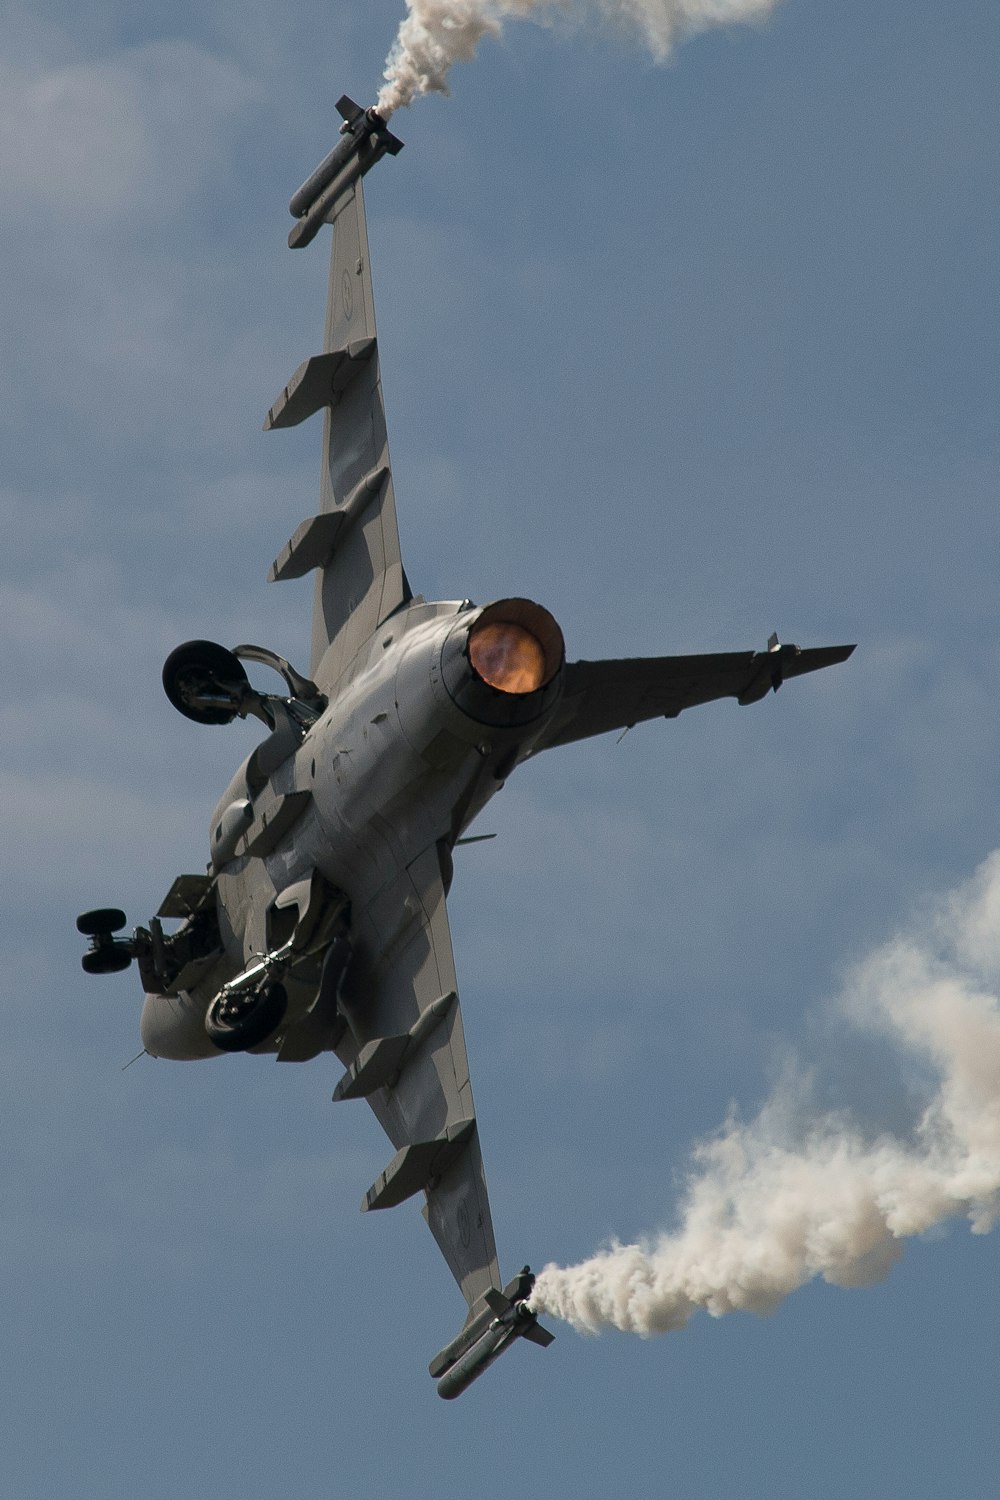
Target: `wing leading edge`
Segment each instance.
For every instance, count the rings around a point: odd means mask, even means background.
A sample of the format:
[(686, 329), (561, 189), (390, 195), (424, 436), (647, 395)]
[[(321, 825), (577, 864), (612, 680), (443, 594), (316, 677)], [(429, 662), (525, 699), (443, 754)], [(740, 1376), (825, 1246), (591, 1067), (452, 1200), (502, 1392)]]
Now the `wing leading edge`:
[(352, 1027), (337, 1050), (347, 1069), (333, 1098), (366, 1097), (397, 1153), (372, 1185), (362, 1203), (363, 1210), (387, 1208), (423, 1191), (425, 1218), (471, 1310), (491, 1290), (501, 1286), (489, 1201), (478, 1137), (446, 906), (444, 882), (437, 847), (432, 847), (393, 878), (355, 917), (358, 946), (344, 1003)]
[(320, 512), (303, 521), (273, 564), (269, 577), (273, 581), (295, 578), (317, 569), (311, 664), (314, 678), (321, 668), (324, 688), (334, 685), (382, 622), (411, 597), (401, 558), (377, 345), (373, 292), (362, 184), (359, 180), (336, 201), (329, 214), (333, 230), (324, 351), (301, 365), (267, 415), (266, 430), (296, 425), (320, 409), (325, 409)]
[[(423, 1192), (425, 1217), (471, 1310), (502, 1288), (471, 1089), (439, 852), (433, 845), (371, 893), (352, 892), (355, 949), (347, 985), (339, 1000), (350, 1024), (335, 1048), (346, 1069), (333, 1098), (366, 1098), (397, 1152), (364, 1196), (363, 1210), (385, 1209)], [(380, 374), (362, 176), (385, 151), (397, 152), (402, 143), (386, 131), (384, 122), (344, 98), (338, 106), (348, 125), (340, 143), (291, 201), (292, 213), (301, 216), (289, 240), (293, 246), (308, 244), (324, 220), (333, 226), (324, 351), (301, 364), (267, 415), (266, 430), (296, 425), (321, 409), (325, 411), (320, 509), (301, 523), (272, 566), (270, 578), (277, 582), (317, 571), (310, 672), (327, 692), (333, 690), (380, 625), (411, 598), (401, 558)]]

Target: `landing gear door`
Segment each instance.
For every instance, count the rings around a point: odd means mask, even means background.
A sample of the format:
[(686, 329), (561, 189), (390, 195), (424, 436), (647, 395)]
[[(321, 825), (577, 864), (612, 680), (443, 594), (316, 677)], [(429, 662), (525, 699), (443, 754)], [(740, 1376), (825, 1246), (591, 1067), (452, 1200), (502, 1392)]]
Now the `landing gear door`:
[(304, 955), (321, 947), (326, 933), (346, 910), (346, 899), (316, 869), (307, 876), (283, 889), (273, 901), (267, 913), (267, 945), (270, 953), (290, 940), (294, 949)]

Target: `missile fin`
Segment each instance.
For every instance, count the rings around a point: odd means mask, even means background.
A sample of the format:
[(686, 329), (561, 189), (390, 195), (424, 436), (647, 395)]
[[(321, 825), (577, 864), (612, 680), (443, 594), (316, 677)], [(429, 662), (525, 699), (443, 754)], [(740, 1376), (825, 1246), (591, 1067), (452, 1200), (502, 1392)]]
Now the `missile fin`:
[(349, 125), (353, 125), (365, 112), (363, 108), (345, 94), (338, 99), (335, 107), (342, 117)]
[(438, 1394), (447, 1401), (456, 1398), (516, 1340), (522, 1337), (544, 1349), (554, 1341), (554, 1334), (538, 1324), (536, 1316), (527, 1309), (526, 1303), (534, 1284), (534, 1278), (527, 1266), (502, 1290), (491, 1286), (482, 1296), (482, 1308), (472, 1316), (460, 1332), (430, 1363), (429, 1372), (437, 1381)]

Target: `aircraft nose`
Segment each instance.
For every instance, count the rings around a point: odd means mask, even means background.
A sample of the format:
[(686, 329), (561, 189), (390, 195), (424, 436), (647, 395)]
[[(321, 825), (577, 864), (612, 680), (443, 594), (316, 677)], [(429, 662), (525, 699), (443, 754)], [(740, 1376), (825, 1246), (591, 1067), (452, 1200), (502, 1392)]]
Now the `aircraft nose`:
[(141, 1015), (140, 1034), (144, 1048), (151, 1056), (182, 1061), (203, 1059), (223, 1055), (207, 1036), (204, 1023), (204, 1007), (194, 1002), (185, 992), (177, 997), (147, 994)]

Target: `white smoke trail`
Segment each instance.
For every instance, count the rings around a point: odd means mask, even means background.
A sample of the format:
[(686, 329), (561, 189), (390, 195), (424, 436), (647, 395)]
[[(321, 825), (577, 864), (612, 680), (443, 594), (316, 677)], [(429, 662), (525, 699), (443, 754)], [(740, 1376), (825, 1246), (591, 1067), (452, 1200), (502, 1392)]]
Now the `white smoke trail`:
[(880, 948), (849, 976), (842, 1000), (852, 1022), (878, 1032), (935, 1079), (929, 1101), (908, 1141), (886, 1136), (871, 1140), (842, 1118), (828, 1115), (803, 1127), (796, 1090), (783, 1089), (749, 1125), (730, 1121), (718, 1137), (697, 1147), (681, 1204), (680, 1227), (649, 1241), (612, 1247), (573, 1267), (545, 1266), (536, 1283), (531, 1305), (592, 1333), (609, 1326), (646, 1335), (681, 1328), (699, 1307), (716, 1316), (738, 1309), (768, 1314), (788, 1294), (816, 1275), (846, 1288), (879, 1281), (902, 1253), (902, 1241), (955, 1216), (966, 1216), (977, 1234), (992, 1228), (1000, 1209), (1000, 861), (998, 851), (919, 928)]
[(499, 36), (505, 19), (531, 17), (543, 22), (553, 14), (600, 17), (627, 28), (643, 39), (657, 61), (665, 60), (677, 40), (705, 29), (764, 19), (780, 0), (406, 0), (407, 12), (385, 66), (385, 82), (375, 107), (386, 120), (397, 108), (410, 104), (416, 95), (428, 92), (448, 93), (447, 76), (453, 63), (471, 61), (483, 35)]

